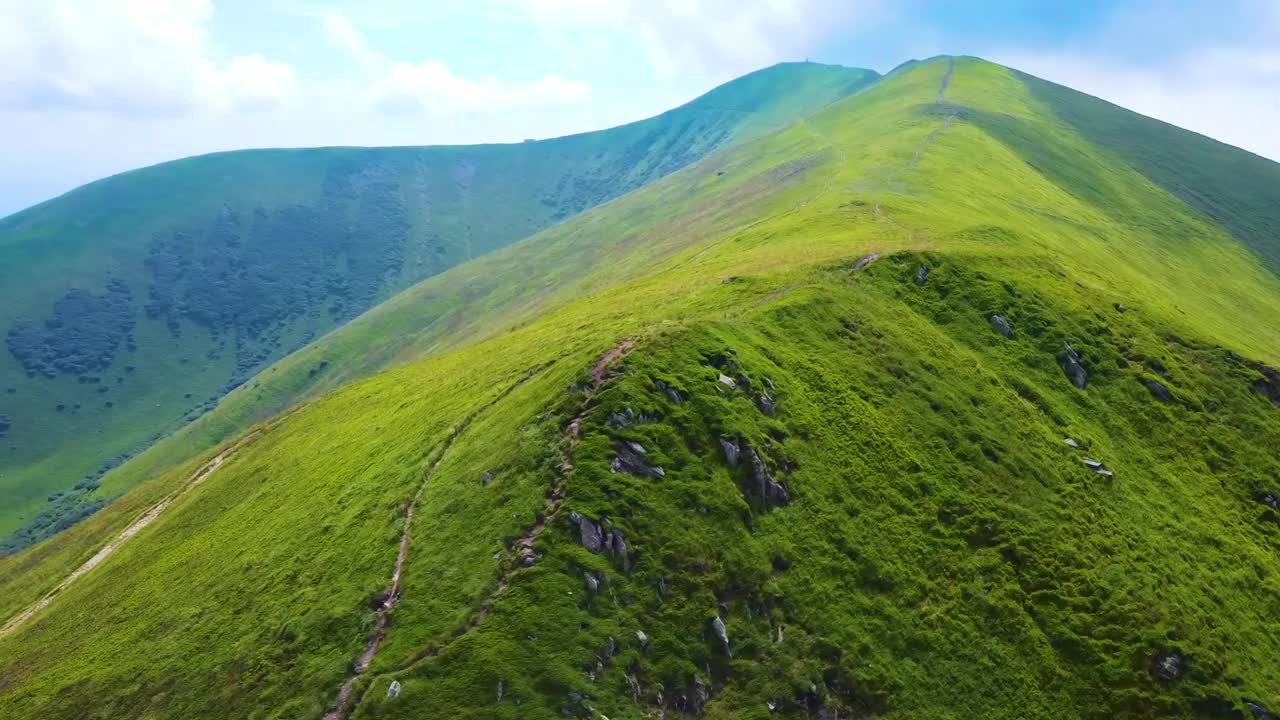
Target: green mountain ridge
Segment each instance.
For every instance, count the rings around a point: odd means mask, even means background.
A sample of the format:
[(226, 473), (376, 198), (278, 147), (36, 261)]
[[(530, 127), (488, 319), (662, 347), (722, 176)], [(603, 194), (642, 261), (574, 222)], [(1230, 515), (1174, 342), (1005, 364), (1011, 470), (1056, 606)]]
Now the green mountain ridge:
[[(1280, 376), (1267, 369), (1280, 362), (1280, 280), (1270, 265), (1266, 218), (1249, 210), (1280, 183), (1235, 195), (1229, 174), (1244, 163), (1263, 180), (1280, 171), (1190, 133), (1168, 131), (1164, 147), (1121, 151), (1109, 132), (1158, 132), (1154, 122), (972, 57), (925, 60), (785, 128), (724, 150), (530, 238), (426, 280), (256, 376), (201, 420), (107, 476), (104, 488), (133, 489), (78, 526), (0, 564), (0, 709), (6, 717), (495, 718), (507, 717), (1264, 718), (1280, 707), (1280, 643), (1270, 631), (1280, 607)], [(91, 571), (45, 595), (158, 502), (164, 509)], [(209, 474), (198, 474), (222, 441), (257, 428)]]
[(495, 249), (682, 167), (710, 152), (785, 124), (875, 80), (871, 71), (810, 64), (783, 64), (748, 75), (662, 115), (613, 129), (541, 141), (507, 145), (238, 151), (185, 159), (108, 178), (0, 221), (0, 323), (7, 345), (0, 357), (0, 497), (0, 536), (14, 532), (2, 549), (19, 548), (94, 509), (92, 496), (101, 476), (132, 453), (199, 416), (255, 372), (418, 280)]

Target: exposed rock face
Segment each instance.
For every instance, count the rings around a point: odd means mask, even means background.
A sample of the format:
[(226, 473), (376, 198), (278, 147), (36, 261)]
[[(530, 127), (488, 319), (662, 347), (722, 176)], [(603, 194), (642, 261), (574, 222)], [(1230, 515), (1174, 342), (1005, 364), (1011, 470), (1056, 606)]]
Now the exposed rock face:
[(1068, 342), (1058, 357), (1059, 365), (1073, 385), (1079, 389), (1085, 389), (1087, 385), (1088, 372), (1081, 364), (1079, 355)]
[[(603, 553), (619, 559), (624, 570), (629, 569), (629, 554), (623, 533), (615, 528), (609, 528), (573, 510), (570, 514), (570, 521), (578, 525), (580, 536), (580, 541), (583, 547), (593, 553)], [(596, 581), (602, 581), (603, 577), (597, 574)]]
[(765, 392), (761, 392), (756, 400), (757, 408), (764, 414), (769, 417), (774, 417), (776, 412), (776, 407), (773, 399)]
[(1163, 403), (1167, 403), (1172, 401), (1172, 396), (1166, 387), (1159, 382), (1152, 380), (1148, 380), (1143, 383), (1155, 399)]
[(630, 407), (626, 407), (624, 410), (611, 413), (607, 419), (605, 424), (610, 427), (617, 429), (625, 428), (634, 425), (640, 425), (653, 423), (661, 420), (661, 416), (657, 413), (644, 411), (637, 413)]
[(1266, 397), (1279, 407), (1280, 405), (1280, 372), (1264, 366), (1256, 365), (1255, 368), (1263, 375), (1252, 383), (1253, 390)]
[(926, 266), (919, 266), (916, 272), (914, 283), (918, 286), (922, 286), (926, 281), (930, 271)]
[(1176, 680), (1182, 676), (1186, 668), (1185, 658), (1179, 652), (1167, 651), (1158, 654), (1153, 658), (1150, 669), (1151, 673), (1156, 679), (1167, 682)]
[(717, 615), (714, 619), (712, 624), (713, 630), (727, 652), (730, 644), (726, 626), (722, 618)]
[(1254, 719), (1255, 720), (1278, 720), (1277, 716), (1269, 711), (1266, 707), (1252, 700), (1246, 700), (1245, 705)]
[(607, 581), (603, 573), (591, 572), (585, 572), (584, 576), (586, 588), (590, 594), (596, 594)]
[(1005, 318), (999, 315), (992, 315), (989, 319), (991, 326), (1005, 338), (1013, 338), (1013, 330)]
[(860, 270), (879, 259), (880, 255), (877, 253), (871, 253), (860, 258), (851, 265), (850, 270), (855, 271)]
[(770, 475), (764, 461), (756, 450), (744, 442), (742, 446), (744, 455), (748, 458), (751, 468), (751, 482), (749, 488), (751, 494), (763, 500), (770, 506), (783, 506), (789, 502), (789, 493), (785, 486), (775, 481)]
[(726, 463), (731, 469), (737, 467), (739, 459), (740, 450), (736, 442), (725, 438), (720, 438), (719, 443), (722, 449)]
[(655, 382), (655, 388), (662, 393), (672, 402), (676, 404), (682, 403), (688, 396), (676, 388), (670, 386), (661, 380)]
[(643, 446), (638, 443), (630, 441), (625, 441), (616, 446), (616, 455), (611, 465), (611, 471), (615, 473), (620, 472), (652, 479), (662, 479), (666, 475), (661, 467), (648, 465), (646, 461), (647, 452)]

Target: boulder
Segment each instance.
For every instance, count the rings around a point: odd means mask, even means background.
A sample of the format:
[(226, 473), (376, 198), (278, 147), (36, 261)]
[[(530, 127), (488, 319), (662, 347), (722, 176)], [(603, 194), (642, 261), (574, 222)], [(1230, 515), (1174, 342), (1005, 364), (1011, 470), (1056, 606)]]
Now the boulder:
[(1122, 313), (1126, 312), (1127, 308), (1122, 304), (1117, 303), (1114, 307), (1117, 312)]
[(388, 688), (387, 695), (388, 698), (396, 698), (400, 695), (402, 687), (400, 682), (394, 679)]
[(1172, 396), (1166, 387), (1159, 382), (1152, 380), (1143, 381), (1144, 385), (1155, 399), (1162, 403), (1167, 403), (1172, 401)]
[(602, 574), (588, 571), (584, 575), (585, 583), (588, 593), (593, 594), (597, 593), (603, 584), (604, 578)]
[(1074, 387), (1081, 389), (1085, 389), (1087, 385), (1088, 372), (1081, 364), (1078, 352), (1074, 350), (1070, 344), (1066, 343), (1063, 350), (1058, 357), (1059, 365)]
[(1262, 493), (1258, 498), (1261, 503), (1275, 510), (1280, 511), (1280, 494), (1273, 491)]
[(918, 286), (922, 286), (926, 281), (930, 271), (926, 266), (919, 266), (916, 272), (914, 283)]
[(732, 378), (722, 373), (718, 375), (717, 381), (731, 390), (736, 389), (736, 384), (733, 378)]
[(482, 477), (482, 485), (486, 486), (493, 481), (494, 477), (493, 473), (490, 471), (485, 471)]
[(1065, 444), (1073, 448), (1079, 448), (1079, 443), (1074, 438), (1068, 437), (1064, 439)]
[(643, 630), (637, 630), (635, 634), (636, 634), (637, 640), (639, 644), (642, 649), (648, 646), (649, 638)]
[(992, 315), (989, 319), (991, 326), (1005, 338), (1013, 338), (1013, 330), (1005, 318), (1000, 315)]
[(1182, 676), (1186, 669), (1186, 660), (1180, 653), (1173, 651), (1165, 651), (1154, 656), (1151, 663), (1150, 670), (1153, 677), (1164, 682), (1170, 682), (1176, 680)]

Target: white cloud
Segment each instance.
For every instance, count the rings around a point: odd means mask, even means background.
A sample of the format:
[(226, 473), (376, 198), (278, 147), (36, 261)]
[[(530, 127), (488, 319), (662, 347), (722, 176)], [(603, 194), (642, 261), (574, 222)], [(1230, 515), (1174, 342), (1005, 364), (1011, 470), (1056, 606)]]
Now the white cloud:
[(70, 109), (130, 113), (163, 112), (207, 108), (268, 107), (293, 91), (296, 83), (292, 66), (255, 55), (216, 59), (206, 26), (214, 10), (209, 0), (118, 0), (110, 3), (87, 0), (0, 0), (0, 86), (0, 107), (22, 110)]
[(322, 17), (322, 27), (331, 44), (348, 57), (361, 69), (369, 84), (364, 94), (374, 107), (394, 111), (425, 111), (438, 114), (479, 113), (578, 102), (589, 98), (590, 90), (588, 84), (567, 80), (557, 74), (547, 74), (532, 81), (514, 82), (491, 76), (476, 78), (460, 76), (441, 60), (429, 59), (418, 62), (395, 60), (373, 49), (352, 22), (345, 15), (330, 13)]
[(804, 59), (835, 32), (848, 32), (853, 23), (872, 19), (882, 11), (880, 0), (761, 0), (755, 3), (738, 0), (508, 0), (509, 5), (545, 34), (562, 37), (567, 34), (586, 35), (601, 32), (612, 33), (639, 42), (651, 66), (664, 78), (691, 73), (720, 78), (734, 76), (774, 62)]

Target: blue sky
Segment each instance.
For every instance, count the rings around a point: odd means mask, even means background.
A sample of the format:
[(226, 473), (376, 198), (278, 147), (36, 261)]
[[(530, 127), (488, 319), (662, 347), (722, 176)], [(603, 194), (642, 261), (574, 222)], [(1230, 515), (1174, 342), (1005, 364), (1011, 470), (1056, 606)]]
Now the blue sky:
[(783, 60), (809, 59), (886, 70), (907, 59), (947, 53), (982, 55), (1279, 160), (1280, 151), (1280, 0), (1225, 0), (1209, 3), (1138, 0), (1057, 2), (887, 0), (378, 0), (358, 2), (299, 0), (0, 0), (0, 216), (105, 175), (177, 157), (247, 147), (352, 144), (373, 145), (506, 142), (600, 128), (659, 113), (745, 72)]

